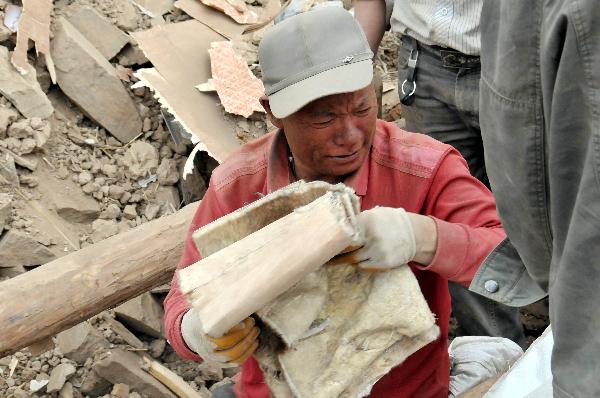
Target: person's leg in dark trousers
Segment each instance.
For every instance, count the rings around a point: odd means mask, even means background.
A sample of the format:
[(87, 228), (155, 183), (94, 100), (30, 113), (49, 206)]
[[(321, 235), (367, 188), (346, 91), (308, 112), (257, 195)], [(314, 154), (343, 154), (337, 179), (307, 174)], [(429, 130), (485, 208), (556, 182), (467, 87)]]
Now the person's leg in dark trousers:
[[(408, 131), (424, 133), (457, 149), (467, 161), (471, 174), (490, 187), (485, 168), (483, 147), (479, 123), (479, 91), (480, 65), (469, 67), (447, 67), (442, 63), (439, 50), (426, 46), (420, 46), (415, 76), (417, 86), (414, 95), (414, 101), (410, 106), (402, 105), (402, 115), (406, 121), (406, 127)], [(526, 342), (518, 308), (509, 307), (481, 296), (456, 283), (450, 282), (449, 287), (452, 300), (452, 311), (459, 325), (458, 333), (464, 335), (488, 335), (508, 338), (525, 348)], [(410, 50), (404, 38), (399, 53), (399, 86), (403, 82)]]

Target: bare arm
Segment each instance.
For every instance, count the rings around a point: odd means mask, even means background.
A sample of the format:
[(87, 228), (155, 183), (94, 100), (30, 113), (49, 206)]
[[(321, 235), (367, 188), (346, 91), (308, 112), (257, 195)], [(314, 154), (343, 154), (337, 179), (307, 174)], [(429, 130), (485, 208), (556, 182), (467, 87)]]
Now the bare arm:
[(362, 28), (366, 36), (373, 53), (376, 54), (380, 43), (386, 28), (386, 5), (385, 0), (356, 0), (354, 8), (355, 12), (355, 16)]

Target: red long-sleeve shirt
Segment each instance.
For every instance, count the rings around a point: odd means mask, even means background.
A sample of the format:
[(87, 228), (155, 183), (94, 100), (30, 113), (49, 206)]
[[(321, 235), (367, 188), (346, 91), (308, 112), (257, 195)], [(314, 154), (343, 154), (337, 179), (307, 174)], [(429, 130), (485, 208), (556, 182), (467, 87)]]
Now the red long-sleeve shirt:
[[(450, 300), (447, 283), (451, 280), (468, 285), (479, 266), (505, 237), (492, 195), (486, 187), (470, 175), (465, 161), (452, 147), (420, 134), (409, 133), (400, 129), (394, 124), (378, 120), (371, 152), (359, 170), (344, 182), (355, 190), (361, 201), (361, 210), (367, 210), (376, 206), (401, 207), (407, 211), (430, 216), (435, 220), (438, 234), (437, 252), (429, 267), (411, 266), (431, 310), (436, 316), (441, 332), (440, 338), (419, 350), (377, 382), (371, 391), (371, 397), (447, 397), (449, 380), (449, 359), (447, 351), (447, 332), (450, 313)], [(243, 146), (213, 172), (210, 185), (193, 219), (179, 269), (201, 260), (201, 256), (191, 239), (191, 233), (206, 224), (290, 183), (291, 177), (287, 157), (288, 150), (284, 135), (281, 131), (268, 134)], [(201, 361), (200, 357), (187, 347), (181, 335), (181, 319), (190, 306), (180, 292), (176, 275), (171, 290), (165, 301), (165, 328), (170, 343), (178, 354), (184, 358)], [(241, 398), (268, 398), (270, 393), (255, 359), (251, 357), (242, 367), (241, 379), (236, 385), (236, 395)]]

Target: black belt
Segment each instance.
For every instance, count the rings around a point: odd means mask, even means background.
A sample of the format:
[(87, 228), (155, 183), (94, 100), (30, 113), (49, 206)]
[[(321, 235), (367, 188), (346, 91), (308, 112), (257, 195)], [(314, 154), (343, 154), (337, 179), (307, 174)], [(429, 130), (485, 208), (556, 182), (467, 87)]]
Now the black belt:
[(458, 68), (474, 68), (480, 66), (480, 57), (478, 56), (467, 55), (461, 52), (455, 50), (449, 49), (440, 49), (439, 52), (443, 67)]

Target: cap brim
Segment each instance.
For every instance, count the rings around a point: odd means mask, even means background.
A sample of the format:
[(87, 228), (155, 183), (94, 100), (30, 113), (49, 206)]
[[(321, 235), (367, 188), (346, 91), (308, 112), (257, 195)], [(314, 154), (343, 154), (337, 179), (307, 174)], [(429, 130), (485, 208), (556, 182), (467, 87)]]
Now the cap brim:
[(305, 79), (276, 92), (268, 97), (271, 110), (274, 116), (281, 119), (286, 117), (292, 114), (314, 100), (330, 95), (355, 91), (363, 88), (367, 86), (371, 83), (373, 76), (373, 65), (371, 59), (361, 61), (347, 64), (331, 69), (325, 71)]

